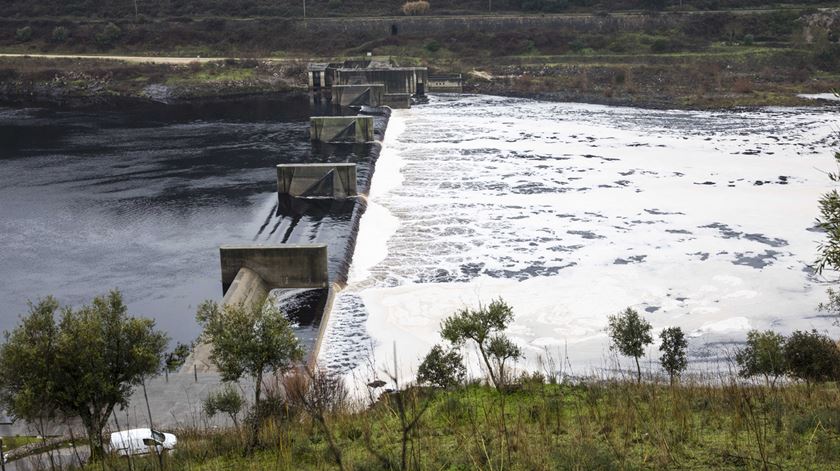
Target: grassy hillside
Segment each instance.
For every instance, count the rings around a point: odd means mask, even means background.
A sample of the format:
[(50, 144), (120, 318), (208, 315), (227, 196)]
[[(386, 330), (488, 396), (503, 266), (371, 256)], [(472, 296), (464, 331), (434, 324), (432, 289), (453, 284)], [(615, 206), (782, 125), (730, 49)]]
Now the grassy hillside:
[[(432, 0), (430, 14), (465, 14), (488, 13), (490, 6), (494, 12), (521, 12), (544, 13), (591, 11), (609, 11), (676, 8), (683, 9), (711, 10), (735, 8), (774, 8), (796, 5), (833, 5), (825, 0), (798, 0), (794, 2), (763, 0), (699, 0), (688, 2), (657, 0), (494, 0), (491, 5), (487, 0)], [(219, 16), (224, 17), (256, 17), (260, 16), (287, 17), (303, 15), (303, 0), (289, 1), (261, 0), (138, 0), (136, 12), (150, 18)], [(135, 3), (127, 0), (117, 2), (102, 0), (11, 0), (4, 3), (4, 17), (29, 17), (130, 18), (135, 16)], [(402, 0), (306, 0), (307, 16), (378, 16), (401, 15)]]
[[(323, 426), (294, 402), (275, 399), (275, 416), (262, 431), (263, 447), (252, 456), (243, 456), (243, 436), (234, 429), (212, 431), (199, 429), (181, 430), (178, 452), (166, 458), (166, 470), (272, 470), (339, 469), (336, 449), (344, 470), (401, 469), (404, 443), (406, 469), (484, 469), (488, 470), (609, 469), (772, 469), (827, 470), (840, 468), (840, 393), (835, 385), (823, 385), (809, 392), (804, 385), (789, 385), (773, 390), (762, 386), (724, 381), (722, 386), (643, 384), (624, 382), (592, 382), (588, 384), (545, 384), (541, 375), (525, 379), (508, 394), (477, 385), (450, 392), (412, 389), (399, 394), (388, 394), (367, 410), (353, 414), (343, 402), (335, 403), (335, 410), (326, 414)], [(135, 470), (157, 469), (153, 459), (134, 463)], [(403, 424), (418, 418), (416, 426), (402, 438)], [(405, 411), (405, 421), (401, 421), (400, 407)]]

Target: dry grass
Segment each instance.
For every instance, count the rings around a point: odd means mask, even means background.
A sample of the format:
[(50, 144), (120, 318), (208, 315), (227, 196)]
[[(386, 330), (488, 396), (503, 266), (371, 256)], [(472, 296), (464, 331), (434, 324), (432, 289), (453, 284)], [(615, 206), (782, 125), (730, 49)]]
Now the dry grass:
[[(839, 469), (840, 454), (840, 394), (835, 384), (823, 384), (809, 395), (801, 384), (788, 384), (775, 389), (717, 374), (671, 386), (653, 379), (639, 385), (630, 381), (602, 379), (557, 383), (538, 373), (524, 377), (505, 393), (475, 383), (453, 391), (435, 391), (417, 388), (382, 395), (372, 406), (364, 408), (345, 402), (319, 416), (291, 402), (284, 412), (270, 419), (260, 433), (264, 446), (252, 456), (243, 456), (243, 438), (234, 430), (181, 430), (178, 452), (165, 461), (166, 470), (279, 469), (339, 469), (338, 455), (342, 469), (529, 469)], [(134, 462), (134, 470), (158, 469), (155, 461)], [(107, 464), (108, 469), (121, 469), (117, 460)], [(406, 433), (406, 420), (416, 422)]]

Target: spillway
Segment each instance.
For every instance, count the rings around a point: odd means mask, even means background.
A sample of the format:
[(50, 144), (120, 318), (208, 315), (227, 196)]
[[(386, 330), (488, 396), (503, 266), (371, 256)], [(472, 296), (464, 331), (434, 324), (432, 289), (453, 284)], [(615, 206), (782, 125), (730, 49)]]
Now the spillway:
[[(825, 172), (834, 169), (832, 156), (840, 121), (835, 110), (774, 108), (726, 112), (649, 110), (480, 96), (438, 96), (425, 106), (393, 113), (360, 229), (347, 288), (337, 297), (319, 362), (333, 369), (358, 376), (393, 365), (393, 350), (407, 380), (431, 345), (437, 342), (440, 321), (457, 309), (501, 296), (513, 305), (516, 319), (509, 333), (527, 354), (520, 367), (538, 369), (548, 357), (574, 375), (604, 371), (620, 365), (609, 351), (605, 328), (607, 317), (630, 305), (644, 314), (656, 330), (677, 324), (689, 334), (692, 364), (705, 365), (725, 357), (750, 329), (829, 329), (832, 323), (816, 310), (825, 296), (826, 280), (809, 270), (822, 235), (815, 227), (818, 197), (830, 187)], [(654, 365), (659, 353), (652, 345), (646, 359)], [(472, 374), (479, 374), (473, 357)]]

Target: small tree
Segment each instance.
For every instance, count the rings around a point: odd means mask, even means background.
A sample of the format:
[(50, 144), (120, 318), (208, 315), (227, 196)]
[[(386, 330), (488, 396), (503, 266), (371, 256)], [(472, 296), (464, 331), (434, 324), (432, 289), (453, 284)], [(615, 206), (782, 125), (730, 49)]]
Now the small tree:
[(431, 385), (431, 386), (443, 389), (450, 389), (462, 384), (466, 375), (466, 370), (463, 361), (462, 355), (456, 350), (451, 350), (447, 351), (439, 345), (435, 345), (427, 355), (419, 366), (417, 379), (418, 383)]
[(244, 397), (231, 385), (227, 383), (224, 388), (218, 391), (211, 392), (203, 402), (203, 408), (208, 417), (213, 417), (219, 413), (227, 414), (231, 419), (236, 429), (239, 430), (239, 422), (238, 418), (245, 404)]
[(784, 354), (788, 367), (791, 376), (805, 381), (809, 391), (812, 384), (818, 382), (834, 380), (840, 377), (840, 351), (835, 343), (827, 336), (813, 330), (809, 332), (796, 331), (789, 337), (784, 347)]
[(95, 297), (92, 303), (76, 311), (64, 307), (59, 323), (54, 317), (59, 305), (50, 297), (34, 307), (18, 328), (6, 336), (6, 341), (0, 350), (0, 369), (3, 379), (0, 397), (3, 407), (12, 414), (28, 419), (37, 416), (36, 407), (44, 407), (44, 413), (58, 411), (65, 416), (80, 418), (87, 432), (93, 459), (99, 459), (104, 455), (102, 430), (117, 405), (126, 406), (135, 386), (141, 383), (145, 377), (157, 374), (160, 370), (164, 350), (168, 341), (166, 335), (154, 329), (154, 320), (130, 317), (118, 291), (113, 291), (107, 296)]
[(68, 39), (69, 33), (66, 27), (58, 26), (53, 29), (52, 34), (52, 39), (54, 42), (61, 43), (65, 42)]
[(736, 353), (735, 360), (739, 367), (739, 374), (743, 377), (763, 376), (766, 382), (771, 388), (775, 386), (777, 379), (786, 373), (787, 367), (785, 352), (785, 338), (781, 335), (772, 331), (764, 331), (750, 330), (747, 335), (747, 342), (745, 347)]
[[(255, 411), (259, 411), (264, 375), (268, 373), (283, 373), (291, 369), (295, 363), (303, 359), (304, 353), (285, 316), (269, 297), (260, 302), (249, 305), (240, 304), (220, 306), (212, 301), (206, 301), (199, 306), (196, 318), (203, 329), (201, 339), (211, 345), (210, 358), (219, 371), (223, 381), (232, 382), (238, 381), (246, 375), (255, 381), (254, 406)], [(248, 448), (250, 452), (257, 444), (260, 421), (259, 414), (255, 414), (250, 442)]]
[(650, 344), (654, 341), (651, 335), (652, 326), (633, 309), (629, 307), (618, 314), (609, 316), (607, 331), (611, 341), (610, 349), (619, 351), (622, 355), (633, 357), (635, 361), (637, 369), (637, 382), (641, 383), (641, 372), (639, 358), (644, 355), (645, 346)]
[[(819, 202), (820, 215), (817, 221), (818, 226), (826, 232), (826, 239), (821, 243), (818, 249), (820, 255), (815, 265), (818, 273), (820, 273), (827, 267), (838, 269), (840, 268), (840, 194), (836, 189), (832, 189), (831, 191), (823, 195)], [(840, 182), (840, 170), (833, 172), (829, 172), (828, 176), (831, 182), (835, 183)], [(835, 152), (834, 158), (840, 168), (840, 152)]]
[(662, 330), (660, 334), (661, 344), (659, 350), (663, 353), (660, 359), (661, 364), (663, 368), (668, 374), (672, 385), (675, 381), (687, 367), (687, 353), (688, 344), (684, 333), (680, 327), (670, 327)]
[(109, 23), (103, 27), (103, 28), (96, 36), (97, 41), (104, 46), (111, 46), (117, 40), (121, 37), (122, 31), (120, 27), (113, 23)]
[(16, 30), (15, 39), (19, 42), (27, 42), (31, 40), (32, 36), (32, 29), (29, 25)]
[(444, 320), (440, 332), (442, 337), (456, 346), (462, 345), (468, 340), (475, 342), (495, 388), (500, 388), (504, 383), (503, 371), (496, 366), (503, 367), (505, 360), (521, 358), (521, 352), (518, 347), (508, 340), (503, 333), (514, 318), (512, 308), (501, 299), (492, 301), (488, 306), (481, 306), (476, 310), (465, 308)]

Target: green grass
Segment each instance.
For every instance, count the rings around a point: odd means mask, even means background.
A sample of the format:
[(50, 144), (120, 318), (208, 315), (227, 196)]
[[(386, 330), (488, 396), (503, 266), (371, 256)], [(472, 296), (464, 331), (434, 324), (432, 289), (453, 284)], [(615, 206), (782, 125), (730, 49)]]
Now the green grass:
[[(473, 385), (454, 392), (412, 390), (402, 393), (410, 419), (428, 403), (428, 407), (407, 441), (408, 469), (584, 469), (781, 469), (824, 470), (840, 468), (840, 393), (835, 385), (822, 385), (809, 394), (802, 385), (789, 385), (775, 390), (753, 385), (730, 383), (718, 387), (694, 383), (675, 387), (659, 384), (638, 385), (627, 382), (598, 382), (556, 385), (527, 381), (505, 395), (486, 387)], [(243, 454), (243, 437), (232, 430), (215, 431), (181, 430), (178, 452), (167, 457), (165, 470), (212, 470), (235, 469), (262, 470), (337, 469), (323, 429), (290, 404), (290, 415), (271, 420), (261, 432), (263, 447), (250, 457)], [(358, 413), (346, 408), (327, 416), (328, 428), (342, 454), (345, 470), (399, 469), (401, 444), (400, 421), (393, 395)], [(135, 469), (154, 469), (155, 463), (139, 461)]]

